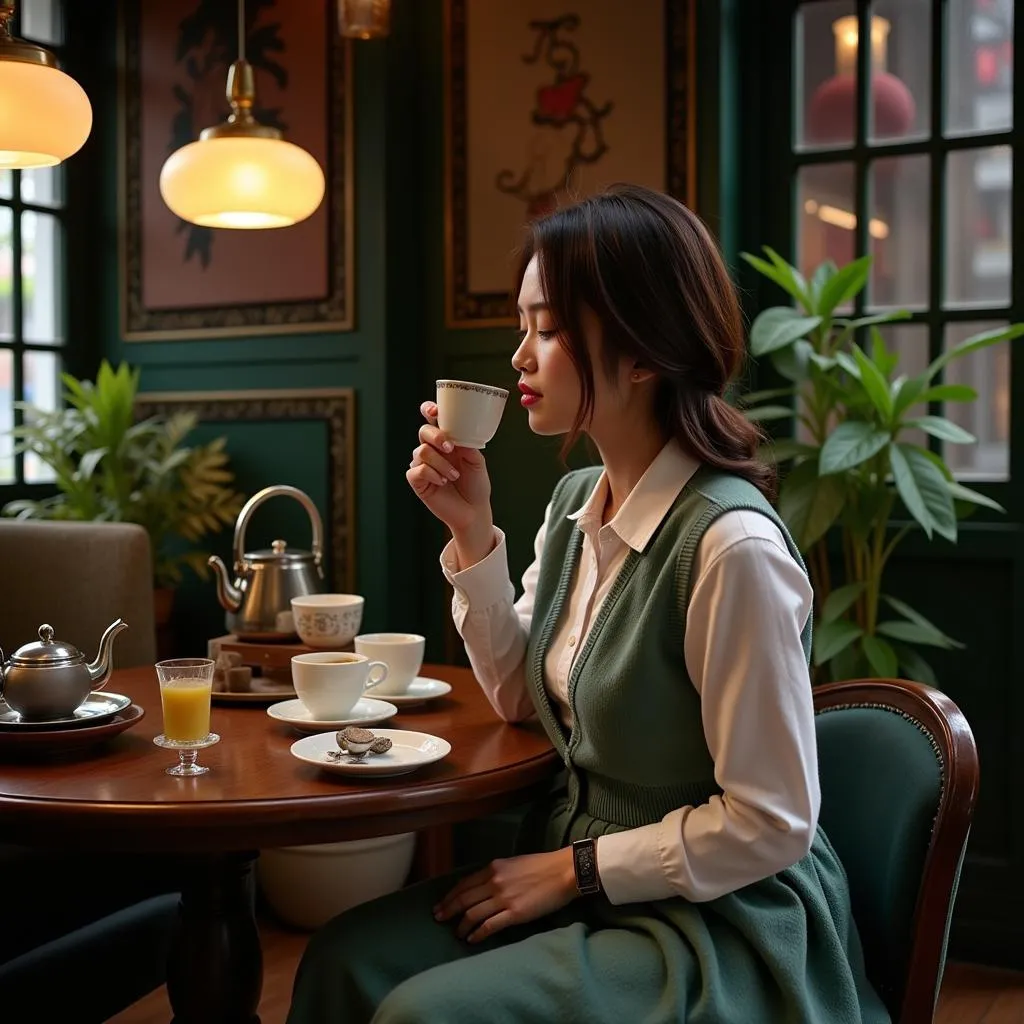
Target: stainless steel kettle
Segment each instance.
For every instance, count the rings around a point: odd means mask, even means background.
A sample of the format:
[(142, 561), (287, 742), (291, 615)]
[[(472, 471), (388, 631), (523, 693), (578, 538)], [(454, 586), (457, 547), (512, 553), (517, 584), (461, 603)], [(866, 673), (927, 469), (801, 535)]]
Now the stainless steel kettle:
[[(242, 508), (235, 526), (233, 551), (235, 580), (231, 583), (226, 565), (216, 555), (207, 559), (216, 576), (218, 599), (227, 612), (226, 623), (228, 631), (244, 641), (284, 641), (296, 637), (290, 603), (292, 597), (320, 592), (323, 579), (322, 558), (322, 521), (315, 504), (303, 491), (288, 485), (275, 485), (263, 489), (251, 497)], [(248, 522), (257, 508), (267, 500), (277, 496), (290, 496), (299, 501), (307, 511), (312, 525), (312, 550), (308, 551), (289, 547), (285, 540), (274, 540), (270, 549), (245, 552), (245, 533)]]

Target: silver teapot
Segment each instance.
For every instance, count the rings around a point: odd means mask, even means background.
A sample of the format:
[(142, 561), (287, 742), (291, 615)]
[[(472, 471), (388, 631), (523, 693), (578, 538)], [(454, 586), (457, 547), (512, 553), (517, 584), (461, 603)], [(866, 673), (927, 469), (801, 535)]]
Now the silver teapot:
[[(315, 504), (303, 491), (288, 485), (275, 485), (257, 492), (243, 506), (235, 526), (233, 552), (235, 580), (231, 582), (225, 563), (215, 555), (207, 560), (216, 575), (218, 601), (227, 612), (226, 623), (228, 631), (244, 641), (285, 641), (296, 637), (290, 598), (320, 592), (323, 578), (322, 559), (322, 521)], [(270, 549), (245, 552), (245, 533), (248, 522), (258, 506), (274, 496), (290, 496), (299, 501), (307, 511), (312, 525), (312, 551), (292, 548), (283, 540), (274, 540)]]
[[(83, 654), (71, 644), (54, 640), (54, 629), (47, 623), (38, 628), (39, 640), (23, 645), (0, 668), (0, 694), (10, 708), (26, 720), (50, 720), (70, 716), (85, 702), (91, 692), (101, 689), (109, 679), (112, 669), (112, 643), (117, 634), (129, 626), (119, 617), (103, 633), (95, 661), (87, 663)], [(4, 656), (0, 650), (0, 662)]]

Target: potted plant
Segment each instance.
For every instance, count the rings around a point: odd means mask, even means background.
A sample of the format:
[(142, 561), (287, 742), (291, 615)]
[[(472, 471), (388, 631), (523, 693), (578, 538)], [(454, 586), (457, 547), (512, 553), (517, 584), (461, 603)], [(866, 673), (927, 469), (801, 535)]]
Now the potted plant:
[[(941, 373), (953, 360), (1024, 334), (1024, 323), (978, 333), (944, 352), (916, 377), (899, 374), (898, 355), (887, 346), (878, 325), (908, 319), (906, 310), (852, 318), (837, 315), (837, 310), (851, 303), (867, 282), (871, 259), (865, 256), (840, 268), (827, 260), (808, 278), (766, 246), (766, 259), (743, 252), (743, 259), (793, 297), (795, 305), (764, 309), (751, 325), (750, 344), (753, 356), (768, 359), (788, 385), (738, 397), (747, 418), (759, 422), (788, 419), (799, 424), (797, 437), (778, 440), (768, 450), (784, 468), (777, 507), (809, 565), (816, 596), (813, 660), (819, 678), (892, 677), (900, 674), (935, 685), (934, 673), (918, 647), (962, 647), (909, 605), (884, 590), (885, 567), (900, 542), (913, 528), (956, 542), (958, 518), (981, 506), (1004, 512), (996, 501), (959, 483), (940, 454), (911, 441), (907, 432), (916, 429), (947, 443), (970, 444), (976, 439), (952, 420), (929, 413), (929, 402), (973, 402), (978, 394), (966, 385), (943, 383)], [(835, 579), (825, 536), (835, 527), (841, 552), (839, 579)], [(901, 526), (893, 522), (893, 511), (900, 505)]]
[(52, 412), (19, 402), (25, 422), (13, 430), (17, 450), (34, 455), (51, 470), (56, 494), (37, 500), (21, 499), (5, 504), (2, 514), (22, 518), (127, 522), (141, 524), (150, 535), (158, 625), (169, 616), (173, 589), (182, 579), (184, 566), (206, 578), (208, 553), (195, 547), (203, 538), (233, 524), (245, 497), (234, 489), (223, 437), (203, 445), (186, 445), (185, 440), (195, 425), (195, 416), (185, 413), (136, 421), (134, 407), (140, 372), (123, 363), (115, 370), (104, 359), (94, 383), (63, 374), (63, 406)]

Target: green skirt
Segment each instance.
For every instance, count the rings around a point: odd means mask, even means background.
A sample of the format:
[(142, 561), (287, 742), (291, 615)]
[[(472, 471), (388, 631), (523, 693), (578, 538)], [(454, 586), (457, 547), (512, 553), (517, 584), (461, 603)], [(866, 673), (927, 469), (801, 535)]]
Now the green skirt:
[(712, 901), (696, 904), (680, 898), (615, 907), (602, 897), (579, 898), (554, 915), (503, 932), (475, 946), (455, 937), (453, 923), (436, 923), (431, 909), (464, 872), (419, 884), (354, 908), (335, 919), (311, 939), (298, 970), (288, 1024), (336, 1024), (372, 1021), (377, 1024), (775, 1024), (881, 1024), (891, 1018), (864, 974), (862, 954), (849, 903), (845, 872), (820, 829), (809, 854), (792, 868)]

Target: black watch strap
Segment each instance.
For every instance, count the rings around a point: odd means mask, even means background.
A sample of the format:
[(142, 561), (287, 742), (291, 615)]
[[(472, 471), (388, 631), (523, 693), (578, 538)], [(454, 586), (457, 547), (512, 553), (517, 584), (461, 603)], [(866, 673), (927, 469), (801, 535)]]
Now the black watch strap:
[(596, 844), (592, 837), (573, 841), (573, 856), (576, 884), (578, 892), (582, 895), (587, 895), (601, 892), (601, 887), (597, 869)]

